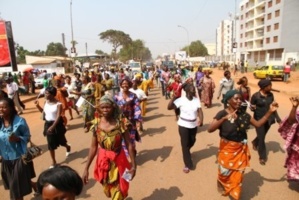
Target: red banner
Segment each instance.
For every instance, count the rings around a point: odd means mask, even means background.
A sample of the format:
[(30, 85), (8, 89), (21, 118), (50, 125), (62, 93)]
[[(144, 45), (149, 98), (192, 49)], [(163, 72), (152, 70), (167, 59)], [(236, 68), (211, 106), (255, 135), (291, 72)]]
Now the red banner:
[(11, 62), (10, 57), (10, 53), (8, 41), (7, 36), (6, 29), (6, 25), (5, 21), (0, 21), (0, 67), (7, 66), (9, 66), (10, 62)]

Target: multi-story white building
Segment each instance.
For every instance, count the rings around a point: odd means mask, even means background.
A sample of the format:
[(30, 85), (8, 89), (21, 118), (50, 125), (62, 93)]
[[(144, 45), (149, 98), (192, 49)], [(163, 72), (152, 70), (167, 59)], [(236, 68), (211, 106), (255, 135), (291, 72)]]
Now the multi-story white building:
[(238, 33), (238, 51), (241, 59), (248, 60), (249, 65), (255, 65), (256, 61), (259, 65), (268, 64), (279, 64), (283, 65), (286, 61), (294, 60), (298, 61), (299, 57), (299, 0), (245, 0), (240, 3), (240, 9)]
[(216, 56), (220, 58), (220, 60), (226, 60), (225, 57), (229, 57), (233, 55), (232, 48), (233, 47), (234, 21), (232, 20), (222, 20), (220, 24), (216, 30)]

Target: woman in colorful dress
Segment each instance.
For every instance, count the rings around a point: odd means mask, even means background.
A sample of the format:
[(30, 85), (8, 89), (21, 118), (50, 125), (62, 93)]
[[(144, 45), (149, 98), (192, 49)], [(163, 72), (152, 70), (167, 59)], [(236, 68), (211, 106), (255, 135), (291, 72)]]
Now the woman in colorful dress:
[(94, 108), (95, 102), (95, 100), (94, 91), (95, 93), (94, 84), (91, 84), (93, 83), (89, 81), (90, 79), (89, 77), (85, 76), (82, 79), (82, 87), (81, 92), (76, 92), (77, 95), (81, 95), (86, 101), (82, 104), (82, 117), (83, 115), (85, 133), (89, 132), (88, 131), (87, 123), (93, 120), (94, 119), (95, 107)]
[(201, 94), (201, 102), (203, 102), (205, 107), (206, 108), (210, 108), (212, 104), (213, 94), (215, 89), (215, 85), (214, 81), (210, 76), (210, 72), (208, 71), (204, 71), (205, 76), (201, 78), (200, 82), (201, 82), (202, 89)]
[[(137, 129), (137, 124), (142, 122), (142, 119), (140, 106), (139, 101), (135, 93), (130, 92), (129, 90), (132, 86), (132, 82), (128, 79), (124, 78), (126, 79), (121, 80), (120, 85), (122, 89), (115, 97), (114, 95), (114, 99), (116, 103), (120, 108), (120, 109), (126, 118), (130, 121), (131, 125), (129, 129), (130, 136), (130, 140), (133, 146), (133, 148), (136, 154), (136, 146), (135, 141), (140, 141), (140, 136)], [(123, 141), (123, 146), (127, 156), (128, 154), (125, 143)]]
[(294, 181), (299, 182), (299, 164), (298, 166), (299, 158), (299, 110), (297, 110), (299, 103), (299, 97), (293, 97), (289, 99), (291, 100), (292, 106), (289, 116), (281, 123), (279, 128), (278, 130), (285, 141), (285, 146), (287, 153), (286, 161), (285, 162), (285, 166), (287, 169), (287, 180), (290, 181)]
[(219, 192), (224, 196), (228, 196), (228, 195), (234, 199), (240, 199), (241, 195), (241, 187), (245, 168), (249, 166), (250, 154), (247, 142), (247, 129), (250, 124), (256, 127), (259, 127), (263, 125), (277, 108), (278, 107), (277, 103), (272, 103), (268, 111), (262, 118), (257, 121), (247, 113), (240, 111), (241, 103), (241, 96), (238, 90), (229, 90), (224, 96), (222, 103), (223, 103), (228, 107), (217, 113), (209, 127), (208, 132), (213, 132), (219, 128), (220, 141), (220, 145), (218, 153), (218, 178), (217, 183)]
[[(85, 169), (82, 177), (84, 184), (88, 184), (89, 172), (89, 168), (96, 154), (97, 154), (97, 159), (95, 164), (94, 175), (95, 179), (103, 185), (104, 192), (106, 196), (116, 200), (120, 200), (125, 199), (128, 195), (129, 183), (128, 181), (134, 179), (136, 170), (135, 155), (134, 148), (131, 141), (129, 130), (131, 125), (127, 118), (122, 115), (118, 106), (110, 95), (105, 95), (100, 99), (99, 108), (100, 116), (96, 121), (91, 129), (93, 133), (92, 141)], [(122, 141), (124, 141), (129, 153), (131, 164), (129, 163), (122, 146)], [(129, 175), (128, 180), (126, 180), (122, 177), (124, 174)]]

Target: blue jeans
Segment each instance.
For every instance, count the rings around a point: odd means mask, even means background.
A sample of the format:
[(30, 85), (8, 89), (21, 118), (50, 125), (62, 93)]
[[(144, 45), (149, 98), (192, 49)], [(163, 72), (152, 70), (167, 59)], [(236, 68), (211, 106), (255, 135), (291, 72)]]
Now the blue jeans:
[(289, 73), (284, 73), (283, 81), (286, 82), (287, 82), (290, 75)]

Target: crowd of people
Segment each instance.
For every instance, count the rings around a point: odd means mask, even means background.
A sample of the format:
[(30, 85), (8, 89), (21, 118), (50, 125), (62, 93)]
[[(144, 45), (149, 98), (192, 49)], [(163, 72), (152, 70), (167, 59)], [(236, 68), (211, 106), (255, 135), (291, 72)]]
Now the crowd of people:
[[(167, 66), (154, 66), (150, 68), (143, 66), (140, 72), (134, 73), (128, 68), (107, 68), (99, 67), (79, 73), (75, 73), (74, 77), (54, 74), (52, 80), (44, 82), (44, 91), (45, 101), (35, 100), (36, 107), (42, 114), (44, 122), (44, 128), (43, 133), (46, 138), (52, 164), (45, 172), (41, 173), (36, 183), (31, 180), (36, 176), (33, 163), (27, 165), (22, 162), (22, 156), (27, 152), (27, 144), (30, 140), (30, 131), (25, 119), (19, 116), (22, 112), (16, 84), (8, 77), (7, 82), (7, 97), (2, 90), (3, 95), (0, 100), (0, 108), (1, 122), (0, 137), (1, 175), (4, 183), (5, 189), (9, 189), (11, 199), (21, 199), (33, 191), (40, 194), (46, 199), (54, 193), (57, 198), (66, 194), (73, 200), (82, 190), (83, 185), (89, 182), (89, 167), (96, 156), (93, 176), (102, 184), (105, 195), (113, 199), (124, 199), (128, 196), (129, 182), (134, 178), (137, 168), (136, 158), (138, 154), (136, 142), (140, 142), (144, 123), (143, 119), (146, 114), (146, 103), (156, 80), (156, 87), (160, 89), (164, 98), (169, 101), (167, 108), (174, 111), (176, 118), (181, 145), (183, 161), (183, 172), (188, 173), (195, 168), (191, 156), (191, 148), (195, 145), (197, 129), (204, 124), (204, 112), (213, 106), (213, 100), (216, 84), (209, 71), (204, 71), (200, 65), (197, 69), (191, 66), (180, 66), (175, 70), (169, 70)], [(213, 119), (208, 128), (208, 132), (219, 131), (220, 141), (218, 157), (218, 188), (222, 195), (229, 196), (234, 199), (240, 199), (244, 172), (249, 165), (250, 157), (247, 134), (250, 124), (256, 128), (257, 137), (251, 142), (253, 150), (258, 152), (260, 165), (266, 165), (267, 159), (265, 137), (272, 124), (276, 122), (280, 124), (279, 132), (286, 141), (287, 151), (287, 159), (285, 165), (288, 170), (288, 180), (299, 181), (299, 169), (297, 163), (299, 159), (299, 131), (298, 126), (299, 114), (297, 110), (299, 103), (299, 98), (291, 98), (292, 107), (289, 116), (282, 121), (277, 112), (278, 105), (275, 101), (270, 80), (260, 80), (258, 84), (260, 90), (252, 95), (246, 77), (240, 77), (236, 87), (229, 71), (224, 71), (224, 78), (220, 79), (217, 99), (221, 98), (223, 107)], [(60, 145), (66, 148), (66, 158), (71, 154), (71, 147), (67, 141), (66, 134), (68, 127), (68, 121), (73, 119), (72, 110), (76, 111), (78, 116), (82, 115), (84, 132), (91, 133), (92, 140), (82, 178), (71, 168), (57, 165), (55, 151)], [(254, 112), (252, 117), (249, 113), (249, 109)], [(71, 116), (68, 120), (67, 113)]]

